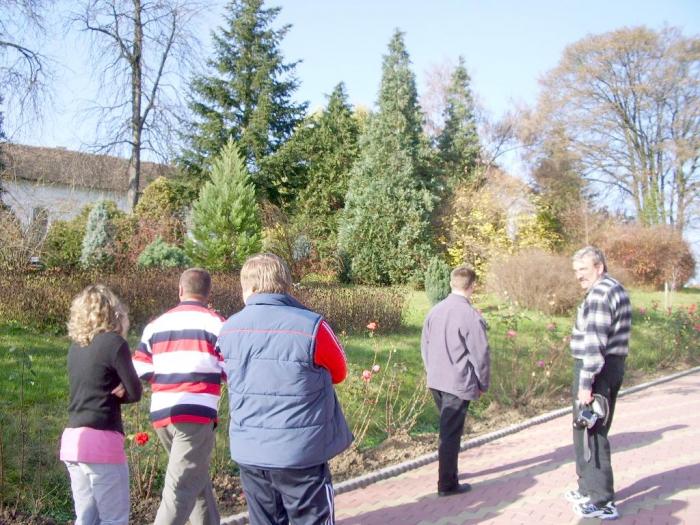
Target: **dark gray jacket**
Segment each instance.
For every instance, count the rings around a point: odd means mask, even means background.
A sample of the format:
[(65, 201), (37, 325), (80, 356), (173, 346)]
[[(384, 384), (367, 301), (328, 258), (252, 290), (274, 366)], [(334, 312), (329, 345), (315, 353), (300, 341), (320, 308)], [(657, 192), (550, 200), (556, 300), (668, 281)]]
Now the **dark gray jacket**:
[(456, 294), (451, 294), (431, 309), (425, 320), (422, 333), (421, 352), (427, 375), (427, 383), (429, 388), (449, 393), (465, 400), (474, 400), (479, 398), (479, 392), (487, 391), (490, 380), (490, 355), (485, 322), (481, 316), (472, 306), (467, 298)]

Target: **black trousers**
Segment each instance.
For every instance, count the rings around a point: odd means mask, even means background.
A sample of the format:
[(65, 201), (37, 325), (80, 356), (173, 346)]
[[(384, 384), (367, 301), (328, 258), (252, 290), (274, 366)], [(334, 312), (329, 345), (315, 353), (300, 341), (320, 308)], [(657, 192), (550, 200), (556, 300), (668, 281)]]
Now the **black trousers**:
[(438, 454), (439, 458), (438, 491), (450, 491), (458, 485), (458, 459), (460, 448), (460, 443), (469, 402), (461, 399), (451, 394), (434, 389), (430, 389), (437, 407), (440, 414), (439, 443)]
[(334, 495), (329, 468), (327, 462), (313, 467), (301, 469), (265, 469), (252, 466), (239, 465), (241, 482), (248, 507), (250, 525), (317, 525), (334, 524)]
[[(611, 452), (608, 434), (612, 423), (617, 396), (623, 380), (625, 368), (625, 356), (610, 355), (606, 357), (604, 366), (600, 372), (595, 378), (593, 386), (593, 393), (603, 395), (609, 402), (609, 414), (605, 424), (599, 420), (592, 429), (579, 429), (574, 427), (573, 436), (579, 492), (588, 496), (595, 505), (603, 505), (614, 500), (614, 481), (611, 460)], [(583, 360), (574, 359), (574, 368), (572, 390), (574, 409), (574, 417), (576, 417), (579, 376)], [(585, 458), (584, 439), (589, 439), (591, 457), (588, 462)]]

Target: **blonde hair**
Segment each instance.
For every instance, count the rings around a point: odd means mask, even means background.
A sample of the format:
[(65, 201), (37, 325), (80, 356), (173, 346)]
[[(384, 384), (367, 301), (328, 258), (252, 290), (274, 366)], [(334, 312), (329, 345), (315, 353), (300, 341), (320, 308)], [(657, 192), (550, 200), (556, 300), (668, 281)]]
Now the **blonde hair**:
[(70, 317), (67, 325), (69, 337), (79, 345), (86, 346), (90, 344), (96, 335), (105, 332), (115, 332), (121, 335), (128, 321), (128, 311), (126, 307), (110, 289), (103, 285), (89, 285), (73, 299), (70, 310)]
[(290, 270), (284, 260), (276, 255), (269, 253), (262, 253), (249, 258), (244, 264), (241, 270), (240, 275), (241, 284), (244, 291), (249, 290), (255, 293), (280, 293), (285, 294), (289, 292), (292, 282)]
[(473, 268), (469, 265), (463, 264), (452, 270), (450, 277), (450, 286), (455, 289), (460, 290), (467, 290), (476, 280), (476, 274)]

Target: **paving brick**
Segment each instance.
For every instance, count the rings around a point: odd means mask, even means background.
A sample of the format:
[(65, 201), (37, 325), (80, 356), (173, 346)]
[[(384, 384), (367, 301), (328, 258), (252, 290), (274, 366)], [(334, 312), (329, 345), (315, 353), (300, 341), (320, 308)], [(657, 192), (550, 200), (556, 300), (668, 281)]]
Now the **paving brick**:
[[(341, 525), (383, 525), (387, 524), (420, 525), (458, 525), (474, 523), (500, 525), (526, 524), (537, 525), (588, 524), (597, 521), (578, 519), (562, 496), (564, 491), (575, 486), (575, 473), (571, 441), (570, 414), (529, 428), (460, 454), (463, 478), (473, 485), (472, 493), (439, 499), (434, 495), (437, 470), (435, 463), (336, 497), (337, 523)], [(621, 525), (700, 524), (700, 379), (700, 374), (694, 373), (619, 399), (611, 434), (618, 504)]]

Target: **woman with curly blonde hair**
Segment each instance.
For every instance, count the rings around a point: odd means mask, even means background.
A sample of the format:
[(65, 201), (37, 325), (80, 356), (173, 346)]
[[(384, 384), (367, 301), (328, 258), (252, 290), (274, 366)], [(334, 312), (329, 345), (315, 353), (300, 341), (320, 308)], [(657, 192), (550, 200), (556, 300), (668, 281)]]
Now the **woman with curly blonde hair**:
[(60, 458), (68, 467), (76, 514), (76, 525), (99, 524), (127, 524), (129, 517), (129, 477), (124, 445), (124, 435), (120, 404), (136, 402), (141, 398), (142, 387), (131, 360), (131, 354), (125, 338), (129, 328), (127, 309), (110, 289), (102, 285), (91, 285), (84, 289), (72, 302), (68, 327), (69, 336), (72, 340), (68, 355), (68, 371), (70, 387), (69, 409), (69, 421), (61, 440)]

